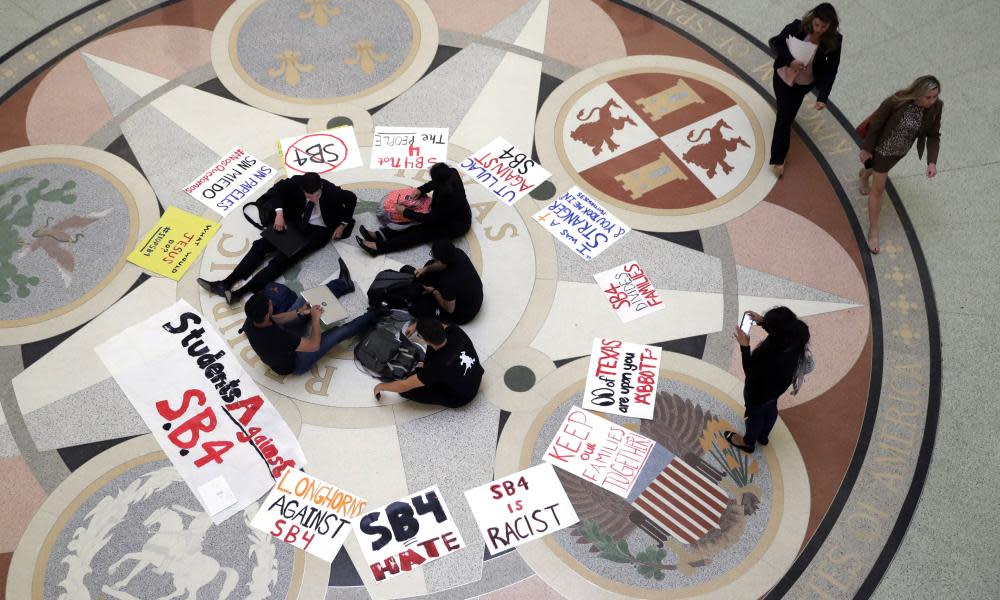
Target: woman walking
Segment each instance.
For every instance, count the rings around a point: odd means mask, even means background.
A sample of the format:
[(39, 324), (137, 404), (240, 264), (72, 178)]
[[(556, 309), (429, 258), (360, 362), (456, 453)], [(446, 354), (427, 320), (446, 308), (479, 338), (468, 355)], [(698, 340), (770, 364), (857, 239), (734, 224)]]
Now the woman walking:
[[(843, 36), (839, 32), (839, 19), (833, 5), (822, 2), (799, 19), (790, 22), (776, 37), (769, 39), (769, 46), (775, 53), (773, 84), (776, 101), (776, 119), (772, 138), (770, 164), (773, 171), (779, 178), (783, 175), (785, 160), (789, 149), (791, 129), (798, 111), (807, 93), (814, 89), (816, 94), (815, 111), (823, 110), (826, 106), (839, 66)], [(789, 37), (815, 44), (817, 48), (811, 60), (804, 63), (795, 59), (789, 48), (788, 41)]]
[(810, 337), (809, 328), (788, 307), (774, 307), (762, 316), (749, 310), (747, 314), (768, 333), (767, 337), (751, 351), (749, 336), (737, 325), (735, 336), (740, 346), (745, 377), (744, 394), (746, 429), (742, 436), (732, 431), (726, 431), (723, 436), (732, 445), (748, 453), (752, 453), (757, 443), (767, 446), (769, 434), (778, 417), (777, 400), (792, 385), (793, 395), (797, 393), (804, 374), (809, 368), (807, 357), (807, 347)]
[(870, 252), (876, 255), (879, 251), (879, 219), (888, 173), (909, 151), (915, 140), (919, 157), (923, 157), (925, 143), (927, 150), (927, 163), (926, 174), (929, 179), (935, 177), (940, 141), (940, 126), (943, 104), (939, 97), (940, 81), (933, 76), (920, 76), (908, 87), (885, 99), (878, 108), (867, 120), (867, 131), (862, 142), (859, 158), (863, 165), (859, 175), (860, 194), (869, 195), (868, 205), (869, 227), (867, 241)]

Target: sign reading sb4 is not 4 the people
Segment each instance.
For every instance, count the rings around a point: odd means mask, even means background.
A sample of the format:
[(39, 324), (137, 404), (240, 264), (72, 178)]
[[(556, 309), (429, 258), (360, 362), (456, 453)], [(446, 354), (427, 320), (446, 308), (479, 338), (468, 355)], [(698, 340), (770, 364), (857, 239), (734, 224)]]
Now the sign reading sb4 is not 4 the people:
[(547, 231), (563, 244), (589, 262), (632, 229), (626, 225), (577, 187), (573, 187), (567, 192), (555, 199), (546, 207), (533, 215), (533, 220), (543, 225)]
[(551, 174), (530, 158), (530, 154), (526, 153), (503, 138), (499, 137), (462, 162), (459, 167), (467, 173), (504, 203), (510, 205), (549, 178)]
[(463, 548), (465, 544), (437, 486), (433, 486), (366, 513), (353, 525), (356, 536), (376, 582), (381, 582), (393, 576), (410, 571), (419, 566), (447, 555)]
[(150, 272), (178, 281), (200, 254), (219, 228), (219, 224), (170, 206), (166, 210), (155, 226), (143, 239), (134, 251), (127, 257), (128, 261)]
[(661, 348), (609, 339), (596, 338), (593, 343), (585, 391), (582, 405), (585, 409), (645, 419), (653, 419), (656, 389), (660, 367)]
[(352, 529), (352, 525), (364, 511), (367, 504), (364, 499), (298, 470), (286, 469), (251, 522), (251, 526), (268, 533), (272, 536), (329, 562), (333, 561)]
[(391, 127), (375, 127), (373, 138), (370, 165), (372, 169), (427, 169), (439, 162), (443, 162), (447, 158), (448, 148), (448, 128)]
[(362, 166), (363, 162), (353, 126), (345, 126), (320, 132), (279, 139), (279, 149), (287, 177), (310, 172), (325, 174)]
[(231, 150), (186, 187), (185, 192), (220, 215), (225, 216), (242, 203), (266, 188), (266, 184), (276, 176), (277, 171), (248, 153), (242, 147), (236, 147)]
[(552, 466), (544, 463), (464, 492), (491, 556), (501, 552), (576, 524), (579, 519)]
[(596, 281), (604, 296), (621, 320), (626, 323), (636, 319), (653, 313), (663, 309), (665, 305), (659, 297), (656, 289), (640, 265), (633, 261), (594, 275)]

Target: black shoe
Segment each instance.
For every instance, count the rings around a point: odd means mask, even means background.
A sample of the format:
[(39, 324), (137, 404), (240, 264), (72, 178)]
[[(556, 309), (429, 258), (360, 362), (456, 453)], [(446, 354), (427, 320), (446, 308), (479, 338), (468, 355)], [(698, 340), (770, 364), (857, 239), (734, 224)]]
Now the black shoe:
[(374, 250), (365, 245), (365, 241), (359, 236), (355, 236), (356, 241), (361, 248), (370, 256), (374, 257), (379, 254), (377, 250)]
[(753, 446), (737, 444), (734, 440), (735, 432), (731, 431), (724, 432), (724, 437), (729, 444), (734, 447), (739, 449), (748, 454), (752, 454), (754, 450)]
[(372, 232), (362, 225), (358, 227), (362, 236), (366, 241), (370, 241), (372, 242), (376, 241), (376, 237)]
[(338, 261), (340, 269), (338, 279), (342, 280), (353, 288), (353, 284), (348, 266), (342, 258), (338, 258)]
[(222, 281), (209, 281), (202, 278), (197, 278), (196, 280), (199, 285), (209, 293), (225, 297), (227, 297), (228, 290)]
[(763, 446), (767, 446), (769, 442), (769, 438), (765, 436), (760, 438), (759, 437), (758, 442)]
[(234, 292), (231, 290), (225, 290), (223, 294), (226, 300), (227, 304), (231, 306), (236, 302), (243, 296), (243, 292)]

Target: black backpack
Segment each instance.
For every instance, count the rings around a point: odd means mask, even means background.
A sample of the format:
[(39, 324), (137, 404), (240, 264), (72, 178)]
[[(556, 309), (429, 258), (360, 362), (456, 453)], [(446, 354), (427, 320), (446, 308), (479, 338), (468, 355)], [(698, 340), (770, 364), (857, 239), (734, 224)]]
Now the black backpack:
[(396, 309), (409, 309), (420, 295), (422, 290), (413, 273), (409, 273), (392, 270), (384, 270), (378, 273), (367, 292), (370, 306), (377, 307), (383, 306)]
[(355, 346), (354, 353), (355, 361), (360, 370), (383, 381), (401, 380), (409, 376), (416, 370), (416, 366), (424, 357), (424, 350), (401, 333), (401, 322), (389, 317), (379, 321), (375, 328), (369, 333)]
[[(280, 205), (280, 196), (276, 189), (277, 184), (270, 188), (267, 192), (255, 201), (245, 203), (242, 207), (244, 216), (249, 223), (260, 230), (272, 227), (274, 223), (276, 215), (276, 210)], [(256, 207), (259, 221), (255, 220), (247, 214), (247, 209), (251, 206)]]

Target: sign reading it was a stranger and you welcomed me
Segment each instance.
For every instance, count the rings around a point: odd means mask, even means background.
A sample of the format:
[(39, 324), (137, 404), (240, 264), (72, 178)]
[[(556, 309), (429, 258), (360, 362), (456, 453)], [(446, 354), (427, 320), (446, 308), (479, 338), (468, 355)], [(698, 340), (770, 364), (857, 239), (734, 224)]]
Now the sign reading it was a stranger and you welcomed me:
[(248, 153), (241, 147), (234, 147), (198, 177), (185, 187), (184, 191), (189, 195), (223, 217), (241, 204), (267, 189), (267, 184), (277, 175), (277, 171)]
[(310, 172), (322, 175), (363, 166), (363, 162), (353, 126), (344, 126), (324, 131), (279, 139), (278, 145), (287, 177)]
[(219, 223), (214, 222), (171, 206), (169, 206), (151, 231), (145, 235), (134, 251), (127, 256), (128, 261), (154, 274), (164, 276), (176, 281), (182, 277), (220, 227)]
[(533, 215), (533, 220), (544, 226), (547, 231), (563, 244), (585, 260), (590, 261), (631, 230), (631, 229), (575, 185), (569, 191), (554, 199), (544, 208)]
[(530, 158), (530, 154), (523, 151), (502, 137), (498, 137), (477, 152), (467, 158), (458, 166), (500, 200), (509, 206), (549, 178), (551, 174), (540, 165)]
[(183, 299), (96, 347), (96, 352), (173, 464), (215, 523), (219, 523), (259, 499), (287, 469), (295, 469), (306, 464), (306, 458), (293, 432), (232, 354), (230, 348), (212, 326)]

